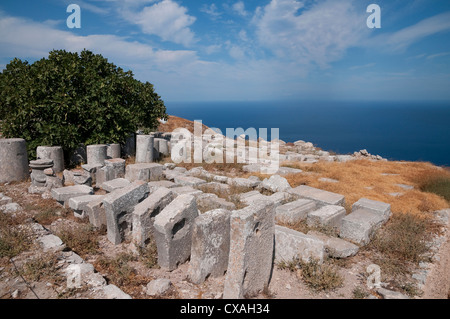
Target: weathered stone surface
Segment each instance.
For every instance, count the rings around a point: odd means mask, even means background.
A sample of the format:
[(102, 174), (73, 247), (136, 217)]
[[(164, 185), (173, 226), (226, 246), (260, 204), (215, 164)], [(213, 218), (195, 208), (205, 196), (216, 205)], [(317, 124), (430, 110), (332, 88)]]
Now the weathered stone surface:
[(146, 182), (153, 181), (157, 181), (161, 179), (163, 174), (163, 167), (161, 164), (153, 163), (142, 163), (138, 164), (132, 164), (126, 166), (126, 173), (125, 178), (132, 182), (137, 180), (148, 181)]
[(174, 200), (177, 195), (168, 189), (163, 187), (156, 190), (143, 201), (135, 206), (132, 215), (132, 238), (137, 245), (144, 247), (148, 239), (153, 236), (153, 226), (155, 217), (171, 202)]
[(107, 159), (111, 159), (120, 158), (121, 156), (121, 145), (119, 144), (107, 144)]
[(338, 194), (322, 190), (304, 185), (302, 185), (295, 188), (287, 190), (288, 192), (300, 198), (304, 198), (308, 199), (315, 200), (318, 206), (331, 205), (336, 205), (345, 206), (345, 199), (343, 195)]
[(323, 241), (315, 237), (303, 234), (303, 233), (284, 227), (277, 225), (275, 227), (275, 262), (289, 262), (295, 259), (300, 259), (307, 263), (311, 259), (316, 259), (320, 263), (322, 263), (325, 256), (325, 246)]
[(110, 284), (102, 288), (105, 295), (106, 299), (131, 299), (133, 298), (129, 295), (123, 292), (121, 289), (114, 285)]
[(276, 221), (282, 223), (294, 224), (306, 219), (308, 213), (316, 209), (316, 205), (315, 201), (306, 199), (301, 199), (282, 205), (276, 208)]
[(30, 173), (31, 181), (31, 185), (33, 186), (40, 187), (44, 187), (46, 182), (47, 176), (44, 172), (44, 170), (48, 169), (53, 167), (53, 160), (49, 159), (40, 159), (38, 160), (30, 161), (29, 165), (32, 170), (31, 175)]
[(183, 263), (189, 258), (191, 252), (192, 226), (194, 219), (198, 216), (198, 212), (195, 197), (191, 195), (181, 195), (176, 198), (157, 215), (154, 221), (154, 232), (158, 253), (158, 263), (161, 267), (173, 270), (177, 268), (178, 264)]
[(275, 207), (277, 207), (292, 201), (294, 199), (292, 195), (286, 192), (277, 192), (269, 196), (266, 196), (267, 199), (271, 201), (275, 204)]
[(327, 178), (322, 177), (322, 178), (317, 179), (322, 182), (329, 183), (338, 183), (339, 181), (335, 179)]
[(136, 138), (136, 163), (152, 163), (154, 159), (154, 137), (150, 135), (137, 135)]
[(64, 169), (64, 155), (63, 150), (61, 146), (38, 146), (36, 150), (36, 155), (37, 159), (52, 159), (54, 164), (53, 168), (56, 173), (62, 172)]
[(109, 159), (105, 160), (105, 166), (107, 167), (111, 167), (114, 173), (114, 179), (117, 178), (124, 178), (125, 176), (125, 172), (126, 162), (124, 159), (118, 158), (111, 158), (113, 159)]
[(282, 192), (291, 189), (291, 187), (287, 180), (285, 178), (278, 175), (273, 175), (268, 179), (264, 179), (264, 181), (260, 184), (259, 184), (258, 188), (261, 188), (269, 190), (273, 192)]
[(27, 148), (26, 141), (20, 138), (14, 138), (12, 139), (0, 139), (0, 183), (4, 183), (16, 181), (23, 181), (27, 179), (29, 175)]
[(67, 206), (68, 206), (68, 202), (70, 198), (82, 196), (87, 195), (93, 195), (94, 193), (93, 188), (88, 186), (82, 185), (78, 185), (74, 186), (70, 186), (59, 188), (53, 188), (51, 191), (52, 197), (61, 204)]
[(315, 237), (323, 241), (325, 246), (325, 250), (329, 257), (336, 258), (345, 258), (353, 256), (359, 251), (359, 247), (349, 242), (339, 238), (333, 237), (328, 236), (322, 233), (315, 231), (309, 231), (306, 235)]
[(338, 235), (342, 238), (363, 246), (368, 244), (374, 232), (382, 226), (385, 221), (383, 215), (367, 210), (363, 209), (359, 209), (344, 217), (342, 220), (340, 235)]
[(249, 188), (254, 188), (260, 184), (260, 182), (243, 178), (229, 178), (228, 180), (228, 184), (232, 186), (238, 187)]
[(88, 215), (90, 224), (98, 228), (99, 228), (103, 225), (107, 226), (106, 225), (106, 214), (105, 209), (103, 203), (103, 198), (101, 198), (88, 203), (86, 206), (86, 214)]
[(227, 176), (215, 175), (213, 178), (214, 181), (222, 183), (228, 183), (228, 179), (229, 179)]
[(86, 209), (87, 211), (87, 206), (90, 202), (103, 199), (104, 195), (86, 195), (84, 196), (74, 197), (69, 199), (69, 207), (74, 210), (74, 216), (79, 218), (83, 218), (87, 216)]
[(280, 167), (277, 172), (278, 175), (283, 176), (294, 174), (298, 174), (304, 172), (300, 169), (297, 169), (289, 167)]
[(179, 195), (183, 195), (187, 194), (192, 195), (196, 197), (204, 193), (201, 190), (195, 189), (189, 186), (182, 186), (180, 187), (174, 187), (170, 189)]
[(391, 214), (391, 205), (389, 204), (364, 198), (362, 198), (355, 202), (352, 206), (352, 211), (355, 211), (360, 209), (364, 209), (380, 215), (382, 216), (385, 221), (386, 221), (390, 218)]
[(118, 178), (102, 183), (102, 189), (103, 189), (107, 192), (112, 192), (116, 190), (124, 188), (130, 185), (131, 183), (127, 179), (121, 178)]
[(75, 169), (70, 171), (68, 170), (64, 170), (63, 173), (63, 184), (66, 186), (77, 185), (92, 186), (92, 179), (91, 174), (83, 169)]
[(160, 180), (162, 181), (156, 181), (150, 182), (148, 183), (150, 191), (151, 193), (159, 188), (165, 187), (166, 188), (172, 188), (178, 186), (178, 185), (170, 181), (164, 180)]
[(234, 204), (225, 200), (226, 199), (220, 198), (215, 194), (205, 193), (198, 195), (196, 199), (198, 208), (201, 212), (205, 212), (211, 210), (217, 209), (221, 209), (232, 210), (236, 208)]
[(107, 158), (107, 145), (103, 144), (99, 144), (97, 145), (88, 145), (86, 148), (87, 160), (87, 164), (92, 165), (104, 165), (104, 162)]
[(0, 196), (0, 206), (5, 205), (11, 203), (12, 203), (12, 198), (11, 198), (7, 196), (5, 196), (2, 194), (4, 196)]
[(383, 298), (384, 299), (410, 299), (409, 297), (399, 292), (394, 291), (383, 288), (378, 288), (377, 291), (377, 293), (381, 295)]
[(224, 275), (227, 270), (230, 246), (230, 211), (222, 209), (217, 209), (205, 213), (197, 217), (194, 222), (192, 233), (191, 257), (188, 272), (188, 277), (194, 284), (199, 284), (205, 281), (208, 276), (217, 277)]
[(226, 194), (230, 193), (230, 189), (231, 189), (230, 185), (225, 184), (217, 182), (209, 182), (211, 183), (207, 183), (199, 185), (198, 188), (205, 192), (209, 193), (210, 192), (222, 194)]
[(49, 234), (38, 238), (38, 241), (41, 245), (44, 251), (58, 251), (62, 250), (66, 247), (65, 246), (61, 239), (53, 234)]
[(174, 182), (177, 184), (184, 186), (198, 186), (206, 183), (206, 181), (202, 179), (190, 176), (179, 175), (174, 177)]
[(115, 191), (105, 196), (103, 200), (106, 215), (107, 229), (107, 238), (114, 244), (118, 244), (129, 235), (130, 227), (132, 223), (131, 216), (134, 206), (146, 198), (149, 192), (148, 184), (143, 181), (136, 181), (127, 187)]
[(163, 278), (159, 278), (149, 282), (147, 285), (146, 292), (147, 295), (154, 297), (162, 296), (169, 292), (172, 286), (172, 282), (168, 279)]
[(309, 212), (307, 216), (307, 225), (310, 227), (330, 227), (338, 231), (340, 230), (342, 218), (344, 218), (346, 214), (346, 211), (344, 207), (336, 205), (326, 205), (316, 210)]
[(252, 191), (245, 193), (239, 194), (239, 198), (241, 202), (245, 203), (246, 205), (250, 205), (255, 202), (257, 202), (263, 200), (267, 200), (266, 196), (263, 195), (259, 192), (255, 190), (256, 191)]
[(2, 205), (0, 205), (0, 211), (1, 211), (6, 214), (16, 213), (17, 212), (22, 209), (20, 205), (17, 203), (12, 202), (14, 203), (9, 203)]
[(264, 289), (268, 285), (273, 264), (273, 259), (275, 223), (274, 222), (275, 213), (274, 204), (269, 201), (260, 201), (250, 206), (240, 210), (233, 211), (230, 220), (230, 249), (228, 265), (224, 286), (223, 298), (228, 299), (243, 298), (247, 295), (257, 293)]

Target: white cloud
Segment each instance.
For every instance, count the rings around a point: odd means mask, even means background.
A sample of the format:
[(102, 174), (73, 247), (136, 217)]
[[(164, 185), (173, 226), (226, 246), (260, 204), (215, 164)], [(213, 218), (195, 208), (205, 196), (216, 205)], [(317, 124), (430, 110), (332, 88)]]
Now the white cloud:
[(196, 20), (196, 18), (187, 14), (187, 8), (179, 5), (179, 4), (171, 0), (163, 0), (152, 5), (145, 7), (140, 11), (127, 7), (119, 9), (128, 22), (138, 25), (144, 33), (159, 36), (162, 40), (172, 42), (186, 46), (189, 46), (196, 42), (195, 35), (190, 27)]
[(237, 13), (242, 16), (247, 16), (248, 14), (248, 13), (245, 9), (245, 5), (243, 1), (239, 1), (235, 3), (234, 3), (232, 7), (233, 10)]
[(446, 56), (450, 55), (450, 52), (441, 52), (443, 53), (439, 53), (427, 56), (428, 57), (425, 59), (430, 60), (437, 58)]
[(217, 6), (213, 3), (209, 5), (204, 4), (200, 9), (200, 11), (205, 13), (209, 15), (211, 19), (215, 20), (216, 19), (222, 15), (222, 13), (218, 11), (218, 10)]
[(290, 0), (272, 0), (268, 5), (257, 10), (255, 17), (253, 21), (256, 25), (258, 40), (265, 47), (275, 53), (277, 57), (294, 61), (299, 64), (308, 65), (315, 63), (322, 67), (326, 67), (330, 63), (341, 58), (348, 48), (356, 46), (363, 35), (366, 27), (364, 14), (356, 12), (352, 1), (340, 1), (330, 0), (313, 3), (310, 7), (306, 8), (303, 2)]

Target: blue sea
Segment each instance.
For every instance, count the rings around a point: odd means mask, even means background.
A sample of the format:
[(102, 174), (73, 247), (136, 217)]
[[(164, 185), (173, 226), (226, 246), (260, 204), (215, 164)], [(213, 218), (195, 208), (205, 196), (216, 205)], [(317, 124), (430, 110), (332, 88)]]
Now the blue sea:
[(367, 149), (369, 153), (392, 160), (427, 161), (437, 165), (450, 166), (450, 102), (317, 102), (298, 102), (274, 101), (255, 102), (166, 102), (167, 113), (191, 120), (202, 120), (203, 124), (220, 129), (224, 135), (227, 128), (267, 128), (270, 141), (270, 128), (279, 128), (279, 138), (287, 142), (302, 140), (311, 142), (324, 150), (333, 151), (339, 154), (349, 154), (362, 149)]

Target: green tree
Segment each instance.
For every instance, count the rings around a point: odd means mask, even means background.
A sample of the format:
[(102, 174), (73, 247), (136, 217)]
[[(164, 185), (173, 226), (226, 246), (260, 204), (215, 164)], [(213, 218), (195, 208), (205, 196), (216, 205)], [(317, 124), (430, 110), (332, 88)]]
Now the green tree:
[(159, 118), (167, 119), (166, 109), (164, 103), (154, 90), (153, 85), (135, 80), (131, 71), (125, 71), (111, 63), (101, 55), (84, 50), (80, 54), (68, 52), (64, 50), (55, 50), (50, 52), (48, 57), (31, 64), (16, 58), (9, 63), (0, 75), (0, 118), (4, 121), (0, 122), (0, 129), (5, 137), (21, 137), (27, 141), (29, 155), (33, 156), (38, 145), (61, 145), (67, 156), (81, 144), (123, 143), (129, 135), (139, 128), (147, 132), (157, 127)]

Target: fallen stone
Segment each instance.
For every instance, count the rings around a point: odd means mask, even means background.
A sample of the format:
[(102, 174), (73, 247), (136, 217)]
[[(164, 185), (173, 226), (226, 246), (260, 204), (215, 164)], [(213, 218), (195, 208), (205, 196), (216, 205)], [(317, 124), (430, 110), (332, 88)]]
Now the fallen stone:
[(163, 209), (161, 213), (156, 216), (154, 222), (154, 232), (158, 253), (158, 265), (169, 270), (173, 270), (177, 268), (178, 264), (183, 263), (190, 257), (192, 234), (192, 226), (194, 219), (198, 216), (198, 212), (195, 197), (191, 195), (180, 195), (167, 206)]
[(123, 178), (117, 178), (112, 180), (104, 182), (101, 187), (107, 192), (110, 193), (116, 190), (124, 188), (130, 185), (131, 183), (127, 179)]
[(17, 203), (10, 203), (0, 206), (0, 211), (7, 214), (15, 213), (21, 210), (22, 209), (20, 205)]
[(410, 185), (402, 184), (396, 184), (397, 186), (405, 190), (410, 190), (414, 189), (414, 186)]
[(104, 161), (106, 167), (110, 167), (113, 171), (114, 179), (119, 178), (124, 178), (125, 176), (125, 172), (126, 162), (124, 159), (118, 158), (111, 158)]
[(325, 255), (325, 246), (323, 241), (313, 236), (305, 235), (306, 234), (282, 226), (276, 225), (275, 228), (275, 262), (290, 262), (297, 259), (307, 262), (315, 258), (319, 263), (323, 262)]
[(150, 281), (147, 286), (146, 293), (146, 294), (153, 297), (162, 296), (169, 292), (172, 286), (172, 282), (168, 279), (160, 278)]
[(107, 237), (112, 243), (116, 245), (122, 242), (122, 240), (128, 236), (130, 231), (130, 227), (132, 223), (131, 217), (131, 213), (136, 205), (146, 198), (149, 192), (148, 184), (146, 182), (137, 180), (127, 187), (115, 191), (105, 196), (103, 200), (106, 215), (107, 229)]
[(150, 182), (148, 183), (150, 191), (151, 192), (153, 192), (159, 188), (165, 187), (166, 188), (172, 188), (177, 186), (178, 185), (170, 181), (164, 180), (160, 180), (162, 181), (156, 181)]
[(68, 203), (70, 199), (71, 198), (88, 195), (93, 195), (94, 193), (93, 188), (88, 186), (82, 185), (78, 185), (74, 186), (70, 186), (59, 188), (53, 188), (51, 191), (52, 197), (58, 202), (62, 205), (68, 207)]
[(22, 181), (26, 180), (29, 176), (28, 156), (27, 149), (27, 144), (25, 140), (21, 138), (1, 139), (0, 137), (0, 184), (5, 183), (16, 181)]
[(300, 169), (299, 169), (288, 167), (280, 167), (277, 172), (278, 175), (283, 176), (294, 174), (298, 174), (304, 172)]
[(394, 291), (383, 288), (378, 288), (377, 291), (377, 293), (381, 295), (383, 299), (410, 299), (409, 297), (399, 292)]
[(108, 285), (103, 287), (103, 289), (102, 289), (105, 295), (106, 299), (131, 299), (133, 298), (129, 295), (123, 292), (121, 289), (114, 285), (110, 284)]
[(269, 196), (266, 196), (267, 199), (271, 201), (275, 204), (275, 207), (277, 207), (292, 201), (294, 199), (292, 195), (286, 192), (277, 192)]
[(60, 238), (52, 234), (51, 234), (38, 238), (38, 241), (45, 252), (52, 251), (60, 251), (64, 249), (65, 245)]
[(203, 193), (201, 190), (195, 189), (189, 186), (183, 186), (179, 187), (174, 187), (170, 189), (179, 195), (183, 195), (188, 194), (197, 197)]
[(227, 176), (215, 175), (213, 178), (214, 181), (222, 183), (228, 183), (228, 179), (229, 179)]
[(346, 214), (346, 211), (344, 207), (336, 205), (326, 205), (328, 206), (323, 206), (317, 210), (309, 212), (307, 216), (307, 225), (310, 227), (330, 227), (339, 232), (340, 230), (342, 218), (344, 218)]
[(274, 192), (283, 192), (288, 190), (292, 188), (291, 187), (289, 183), (285, 178), (278, 175), (273, 175), (268, 179), (264, 179), (264, 181), (259, 184), (258, 188), (266, 189), (271, 191)]
[(5, 205), (11, 203), (12, 203), (12, 198), (11, 198), (7, 196), (3, 196), (1, 197), (0, 198), (0, 206)]
[(317, 205), (318, 206), (332, 205), (336, 205), (345, 206), (345, 199), (343, 195), (338, 194), (322, 190), (304, 185), (302, 185), (295, 188), (287, 190), (289, 193), (294, 195), (300, 198), (304, 198), (309, 199), (316, 201)]
[(145, 182), (153, 181), (157, 181), (161, 179), (163, 175), (163, 167), (161, 164), (153, 163), (141, 163), (137, 164), (126, 165), (126, 173), (125, 178), (132, 182), (138, 180), (147, 181)]
[(391, 205), (389, 204), (364, 198), (362, 198), (355, 202), (352, 206), (352, 211), (355, 211), (360, 209), (364, 209), (370, 211), (379, 215), (386, 221), (389, 219), (392, 213), (391, 210)]
[(101, 198), (88, 203), (86, 206), (86, 210), (85, 211), (89, 218), (89, 223), (95, 227), (99, 228), (104, 225), (106, 226), (106, 214), (105, 209), (103, 203), (103, 198)]
[(199, 284), (205, 281), (208, 276), (217, 277), (224, 275), (228, 267), (228, 262), (230, 246), (230, 211), (222, 209), (209, 211), (201, 215), (196, 218), (193, 225), (192, 236), (191, 256), (189, 265), (188, 274), (189, 280), (196, 284)]
[(87, 215), (87, 206), (90, 202), (103, 199), (104, 195), (87, 195), (83, 196), (75, 197), (69, 199), (69, 206), (73, 211), (74, 209), (74, 216), (78, 218), (85, 218)]
[(174, 182), (182, 186), (198, 186), (206, 183), (206, 181), (202, 179), (190, 176), (179, 175), (174, 177)]
[(88, 145), (86, 148), (87, 160), (87, 164), (92, 165), (104, 165), (104, 162), (107, 158), (107, 145), (103, 144), (99, 144), (97, 145)]
[(225, 299), (230, 299), (243, 298), (248, 295), (258, 293), (268, 286), (273, 264), (274, 239), (275, 225), (274, 220), (275, 214), (274, 203), (267, 201), (260, 201), (240, 210), (233, 211), (230, 220), (230, 250), (229, 255), (228, 268), (225, 279), (223, 297)]
[(315, 231), (310, 231), (306, 234), (309, 236), (312, 236), (322, 240), (325, 246), (325, 250), (329, 257), (336, 258), (345, 258), (353, 256), (359, 251), (359, 247), (349, 242), (339, 238), (333, 237), (328, 236), (322, 233)]
[(219, 198), (216, 194), (204, 193), (199, 195), (198, 195), (196, 199), (198, 208), (201, 212), (205, 212), (211, 210), (217, 209), (221, 209), (232, 210), (236, 208), (234, 203), (226, 201), (225, 199), (221, 198)]
[(143, 201), (135, 206), (132, 215), (132, 238), (137, 245), (144, 247), (149, 238), (153, 237), (153, 226), (155, 217), (171, 202), (174, 200), (177, 195), (173, 192), (166, 188), (161, 187), (156, 190)]
[(280, 223), (295, 224), (307, 218), (307, 214), (311, 211), (316, 210), (316, 205), (315, 201), (306, 199), (300, 199), (295, 201), (282, 205), (276, 208), (276, 221)]
[(229, 178), (228, 180), (228, 184), (231, 186), (246, 188), (254, 188), (258, 186), (260, 182), (243, 178)]
[(359, 209), (354, 211), (342, 219), (341, 230), (339, 236), (344, 239), (348, 240), (362, 246), (367, 245), (375, 231), (381, 227), (385, 221), (384, 217), (380, 214), (374, 213), (370, 211), (363, 209)]
[(252, 191), (245, 193), (243, 193), (238, 195), (241, 202), (242, 202), (247, 205), (251, 205), (252, 203), (257, 202), (261, 200), (267, 200), (267, 197), (263, 195), (259, 192), (255, 190), (256, 191)]
[(229, 194), (231, 190), (231, 189), (230, 185), (225, 184), (217, 182), (209, 182), (211, 183), (207, 183), (199, 185), (198, 188), (202, 190), (204, 192), (210, 193), (211, 192), (222, 194)]

